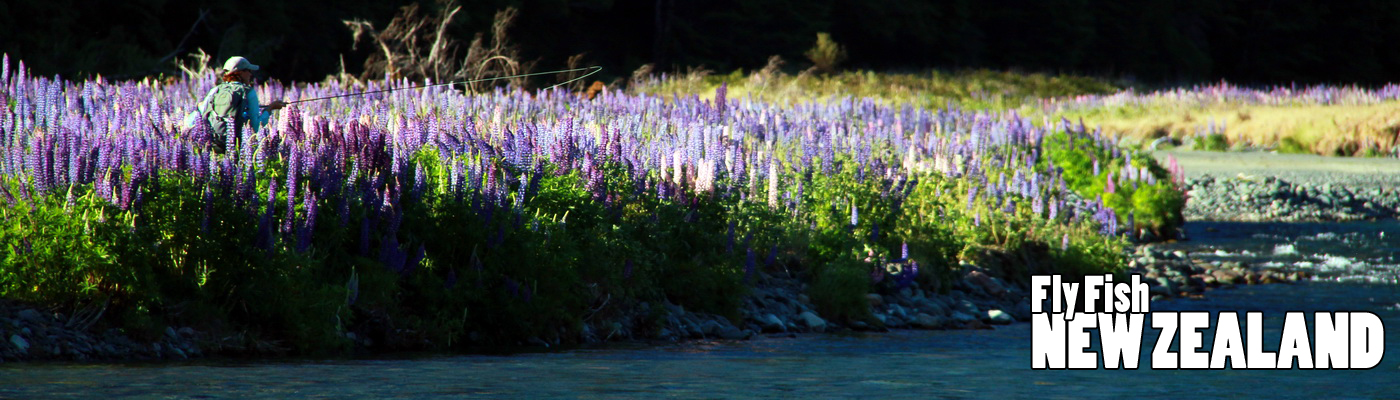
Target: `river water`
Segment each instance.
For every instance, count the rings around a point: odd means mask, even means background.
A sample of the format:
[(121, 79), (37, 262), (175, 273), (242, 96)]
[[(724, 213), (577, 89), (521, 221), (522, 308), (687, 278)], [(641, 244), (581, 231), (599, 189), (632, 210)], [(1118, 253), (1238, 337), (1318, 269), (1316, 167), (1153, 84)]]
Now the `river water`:
[(1371, 311), (1386, 323), (1385, 355), (1379, 366), (1368, 370), (1150, 370), (1149, 354), (1157, 334), (1150, 328), (1145, 336), (1141, 370), (1030, 370), (1030, 325), (1023, 323), (982, 331), (909, 331), (856, 335), (807, 335), (734, 342), (690, 342), (678, 344), (614, 346), (498, 356), (426, 356), (386, 359), (246, 361), (206, 360), (186, 363), (0, 365), (0, 399), (120, 397), (173, 399), (388, 398), (859, 398), (1196, 398), (1235, 397), (1296, 398), (1400, 398), (1400, 286), (1395, 285), (1396, 257), (1400, 255), (1400, 223), (1289, 224), (1191, 223), (1192, 240), (1167, 246), (1220, 262), (1241, 261), (1314, 271), (1322, 277), (1306, 283), (1248, 286), (1211, 291), (1202, 299), (1178, 299), (1154, 302), (1152, 310), (1264, 311), (1265, 348), (1276, 349), (1285, 311)]

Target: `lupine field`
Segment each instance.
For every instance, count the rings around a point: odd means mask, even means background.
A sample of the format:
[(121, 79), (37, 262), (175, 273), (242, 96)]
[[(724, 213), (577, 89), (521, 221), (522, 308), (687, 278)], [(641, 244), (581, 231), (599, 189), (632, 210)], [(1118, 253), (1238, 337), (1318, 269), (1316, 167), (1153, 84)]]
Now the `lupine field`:
[[(1070, 120), (1024, 118), (1013, 112), (979, 112), (884, 105), (869, 98), (838, 98), (781, 105), (727, 96), (723, 85), (709, 98), (605, 92), (592, 99), (562, 90), (467, 93), (440, 87), (300, 103), (279, 111), (265, 129), (213, 155), (205, 128), (183, 129), (179, 122), (217, 81), (212, 74), (169, 81), (66, 81), (59, 77), (34, 77), (6, 56), (0, 80), (0, 196), (6, 204), (0, 224), (0, 297), (73, 309), (103, 308), (106, 324), (140, 335), (173, 323), (232, 333), (310, 353), (348, 348), (343, 333), (369, 326), (392, 330), (403, 347), (452, 347), (574, 337), (585, 322), (638, 317), (643, 325), (661, 320), (664, 301), (737, 318), (743, 294), (762, 274), (792, 274), (804, 280), (813, 303), (830, 320), (870, 320), (864, 294), (910, 285), (946, 290), (961, 266), (997, 257), (1030, 261), (1002, 264), (1014, 278), (1031, 272), (1098, 273), (1120, 269), (1130, 240), (1174, 235), (1185, 199), (1179, 168), (1113, 145), (1114, 141)], [(401, 79), (355, 84), (263, 84), (257, 88), (263, 101), (304, 99), (423, 84)]]

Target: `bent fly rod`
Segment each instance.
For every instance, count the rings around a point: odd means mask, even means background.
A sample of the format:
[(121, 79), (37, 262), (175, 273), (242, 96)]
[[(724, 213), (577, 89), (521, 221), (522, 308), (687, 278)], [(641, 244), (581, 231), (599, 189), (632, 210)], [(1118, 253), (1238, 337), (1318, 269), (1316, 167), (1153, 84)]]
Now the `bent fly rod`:
[[(531, 73), (458, 81), (434, 84), (397, 88), (393, 88), (322, 97), (285, 102), (285, 105), (338, 98), (358, 96), (404, 90), (428, 88), (429, 87), (485, 82), (506, 79), (510, 79), (550, 74), (556, 74), (581, 71), (589, 71), (582, 75), (548, 87), (545, 90), (568, 84), (585, 78), (601, 71), (602, 66), (591, 66), (579, 68)], [(261, 108), (268, 108), (264, 104)]]

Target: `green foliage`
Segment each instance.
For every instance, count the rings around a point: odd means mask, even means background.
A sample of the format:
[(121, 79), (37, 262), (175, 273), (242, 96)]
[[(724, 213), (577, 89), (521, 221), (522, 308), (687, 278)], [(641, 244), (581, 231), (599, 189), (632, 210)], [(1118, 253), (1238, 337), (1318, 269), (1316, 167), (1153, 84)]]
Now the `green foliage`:
[(1226, 151), (1231, 147), (1227, 137), (1221, 133), (1211, 133), (1200, 138), (1196, 141), (1195, 148), (1197, 150), (1220, 151)]
[[(152, 299), (143, 296), (151, 293), (147, 264), (123, 265), (122, 254), (139, 246), (139, 238), (133, 233), (131, 217), (110, 206), (82, 188), (69, 189), (77, 201), (69, 207), (61, 198), (49, 197), (28, 201), (14, 202), (0, 210), (4, 222), (0, 227), (0, 242), (5, 250), (0, 260), (0, 297), (25, 301), (58, 304), (72, 306), (89, 299), (114, 298), (119, 304), (148, 305)], [(18, 183), (12, 180), (3, 183), (2, 189), (9, 195), (20, 193)]]
[(840, 259), (819, 266), (815, 271), (810, 293), (817, 310), (827, 318), (840, 321), (874, 321), (865, 296), (871, 291), (870, 262), (857, 259), (855, 255), (849, 255)]
[(816, 33), (816, 42), (812, 47), (803, 54), (814, 64), (814, 68), (819, 72), (828, 73), (835, 72), (838, 64), (846, 59), (846, 52), (844, 47), (832, 40), (829, 33), (823, 32)]
[[(1149, 155), (1129, 149), (1121, 149), (1132, 159), (1130, 167), (1139, 170), (1145, 166), (1156, 182), (1149, 185), (1145, 180), (1131, 182), (1123, 178), (1119, 172), (1123, 169), (1126, 158), (1114, 158), (1110, 151), (1093, 144), (1093, 139), (1085, 133), (1070, 130), (1052, 132), (1044, 140), (1045, 158), (1041, 168), (1057, 167), (1063, 169), (1067, 187), (1085, 198), (1101, 198), (1104, 204), (1114, 209), (1122, 223), (1126, 224), (1130, 215), (1137, 228), (1144, 229), (1157, 233), (1159, 237), (1173, 231), (1185, 222), (1181, 213), (1186, 201), (1183, 191), (1173, 183), (1170, 174)], [(1113, 179), (1113, 190), (1109, 192), (1109, 179)], [(1096, 175), (1094, 164), (1099, 164)]]

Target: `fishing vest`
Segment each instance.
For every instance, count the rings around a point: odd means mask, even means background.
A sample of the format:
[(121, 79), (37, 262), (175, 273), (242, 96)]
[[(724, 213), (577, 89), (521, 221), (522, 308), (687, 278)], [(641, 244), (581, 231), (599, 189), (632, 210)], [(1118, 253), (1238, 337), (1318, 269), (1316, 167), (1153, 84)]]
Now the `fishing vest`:
[(211, 144), (215, 152), (221, 153), (225, 151), (228, 134), (233, 133), (235, 141), (241, 141), (243, 127), (247, 121), (242, 112), (244, 108), (244, 102), (252, 88), (248, 85), (240, 82), (224, 82), (217, 86), (214, 91), (204, 115), (209, 124), (211, 137)]

